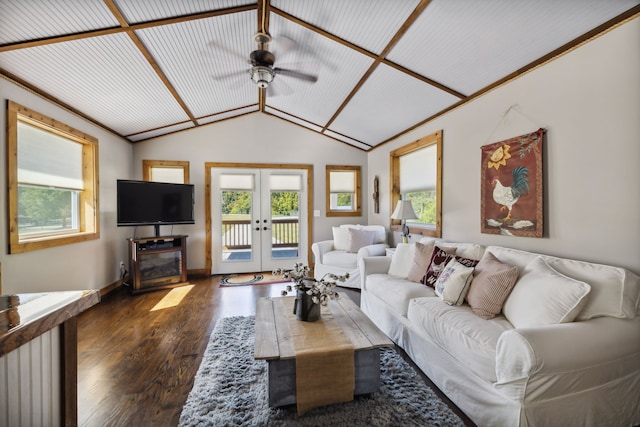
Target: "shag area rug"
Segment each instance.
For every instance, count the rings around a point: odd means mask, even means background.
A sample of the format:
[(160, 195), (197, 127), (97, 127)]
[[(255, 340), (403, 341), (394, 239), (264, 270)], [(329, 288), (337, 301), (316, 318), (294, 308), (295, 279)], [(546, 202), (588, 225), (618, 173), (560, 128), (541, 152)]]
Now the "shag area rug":
[(179, 426), (183, 427), (200, 426), (402, 426), (465, 426), (462, 421), (425, 383), (394, 349), (382, 349), (381, 354), (381, 388), (379, 392), (369, 395), (358, 396), (351, 402), (320, 407), (298, 417), (295, 405), (272, 409), (268, 405), (268, 369), (266, 361), (254, 359), (254, 316), (224, 318), (219, 321), (212, 334), (196, 376), (193, 388), (182, 411)]

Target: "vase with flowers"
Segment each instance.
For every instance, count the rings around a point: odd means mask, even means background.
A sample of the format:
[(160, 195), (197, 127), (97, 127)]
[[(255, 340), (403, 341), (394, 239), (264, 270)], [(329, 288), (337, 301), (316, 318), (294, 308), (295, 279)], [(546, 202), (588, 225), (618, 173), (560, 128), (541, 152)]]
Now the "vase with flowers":
[(339, 294), (334, 289), (340, 282), (344, 282), (349, 278), (349, 274), (339, 275), (328, 273), (321, 278), (317, 279), (310, 275), (310, 268), (302, 263), (296, 263), (293, 269), (287, 269), (279, 268), (273, 271), (273, 275), (278, 275), (293, 282), (293, 285), (289, 285), (281, 292), (284, 297), (290, 292), (296, 291), (296, 298), (293, 312), (298, 320), (307, 321), (317, 321), (320, 317), (320, 306), (326, 306), (329, 300), (339, 298)]

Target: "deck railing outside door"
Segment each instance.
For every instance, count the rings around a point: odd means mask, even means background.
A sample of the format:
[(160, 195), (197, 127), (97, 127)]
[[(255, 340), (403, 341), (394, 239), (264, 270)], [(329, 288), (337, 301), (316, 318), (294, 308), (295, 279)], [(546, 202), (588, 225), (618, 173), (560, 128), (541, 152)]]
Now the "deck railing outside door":
[[(225, 249), (232, 250), (247, 249), (251, 247), (251, 220), (222, 220), (223, 227), (222, 234), (222, 244)], [(272, 221), (272, 234), (274, 238), (273, 248), (294, 248), (298, 246), (298, 231), (299, 221), (297, 217), (287, 217), (283, 218), (274, 218)]]

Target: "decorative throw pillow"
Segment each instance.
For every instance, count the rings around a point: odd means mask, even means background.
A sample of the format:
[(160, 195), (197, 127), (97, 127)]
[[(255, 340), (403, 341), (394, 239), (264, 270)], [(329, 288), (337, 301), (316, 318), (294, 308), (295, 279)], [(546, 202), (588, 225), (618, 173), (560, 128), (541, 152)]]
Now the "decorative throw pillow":
[(443, 249), (437, 246), (434, 246), (431, 258), (426, 272), (419, 282), (433, 288), (438, 277), (445, 267), (448, 262), (455, 257), (455, 248), (447, 248)]
[(376, 231), (371, 231), (348, 228), (348, 245), (347, 252), (357, 253), (360, 248), (367, 246), (372, 245), (374, 241), (376, 235)]
[(454, 258), (460, 263), (468, 267), (475, 267), (479, 261), (462, 257), (455, 255), (456, 251), (456, 248), (441, 248), (437, 246), (434, 246), (432, 257), (426, 273), (420, 281), (422, 283), (433, 288), (439, 275), (450, 260)]
[(500, 262), (491, 252), (486, 252), (476, 267), (474, 273), (473, 278), (466, 299), (474, 313), (480, 317), (486, 319), (494, 318), (502, 309), (503, 305), (513, 288), (518, 278), (519, 272), (518, 267)]
[(424, 244), (417, 242), (415, 245), (415, 252), (407, 275), (407, 279), (418, 284), (425, 274), (429, 265), (434, 248), (434, 243)]
[(503, 311), (507, 319), (517, 328), (522, 328), (571, 322), (575, 319), (586, 302), (591, 288), (588, 284), (563, 275), (549, 266), (543, 258), (537, 257), (526, 266), (521, 277), (517, 282), (504, 304)]
[(390, 266), (388, 272), (389, 275), (399, 278), (407, 279), (408, 272), (410, 268), (410, 265), (413, 259), (416, 245), (413, 243), (398, 243), (393, 254)]
[(348, 235), (349, 228), (345, 227), (332, 227), (333, 235), (333, 239), (334, 243), (333, 244), (335, 250), (341, 250), (345, 251), (348, 249), (349, 239), (349, 233)]
[(435, 293), (446, 303), (450, 305), (461, 305), (469, 288), (469, 284), (472, 282), (474, 267), (468, 267), (457, 261), (455, 256), (447, 264), (439, 276), (435, 283)]

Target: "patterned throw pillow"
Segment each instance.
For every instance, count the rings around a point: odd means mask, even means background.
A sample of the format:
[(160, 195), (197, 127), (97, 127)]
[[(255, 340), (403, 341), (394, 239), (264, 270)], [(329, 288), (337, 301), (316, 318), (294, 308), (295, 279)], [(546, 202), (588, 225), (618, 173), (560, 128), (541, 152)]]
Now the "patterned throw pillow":
[(491, 252), (486, 252), (475, 268), (474, 276), (470, 288), (466, 297), (467, 301), (475, 314), (484, 319), (491, 319), (501, 312), (504, 303), (511, 292), (518, 278), (519, 274), (518, 268), (501, 262)]
[(461, 305), (466, 295), (473, 277), (474, 268), (466, 266), (461, 263), (454, 256), (447, 264), (435, 283), (435, 293), (446, 303), (450, 305)]
[(415, 250), (411, 265), (407, 277), (407, 279), (413, 282), (419, 283), (424, 276), (430, 263), (434, 247), (434, 243), (424, 244), (417, 242), (415, 245)]
[(448, 262), (455, 257), (455, 248), (447, 248), (443, 249), (437, 246), (434, 246), (431, 258), (426, 272), (419, 282), (433, 288), (438, 277), (441, 273)]

